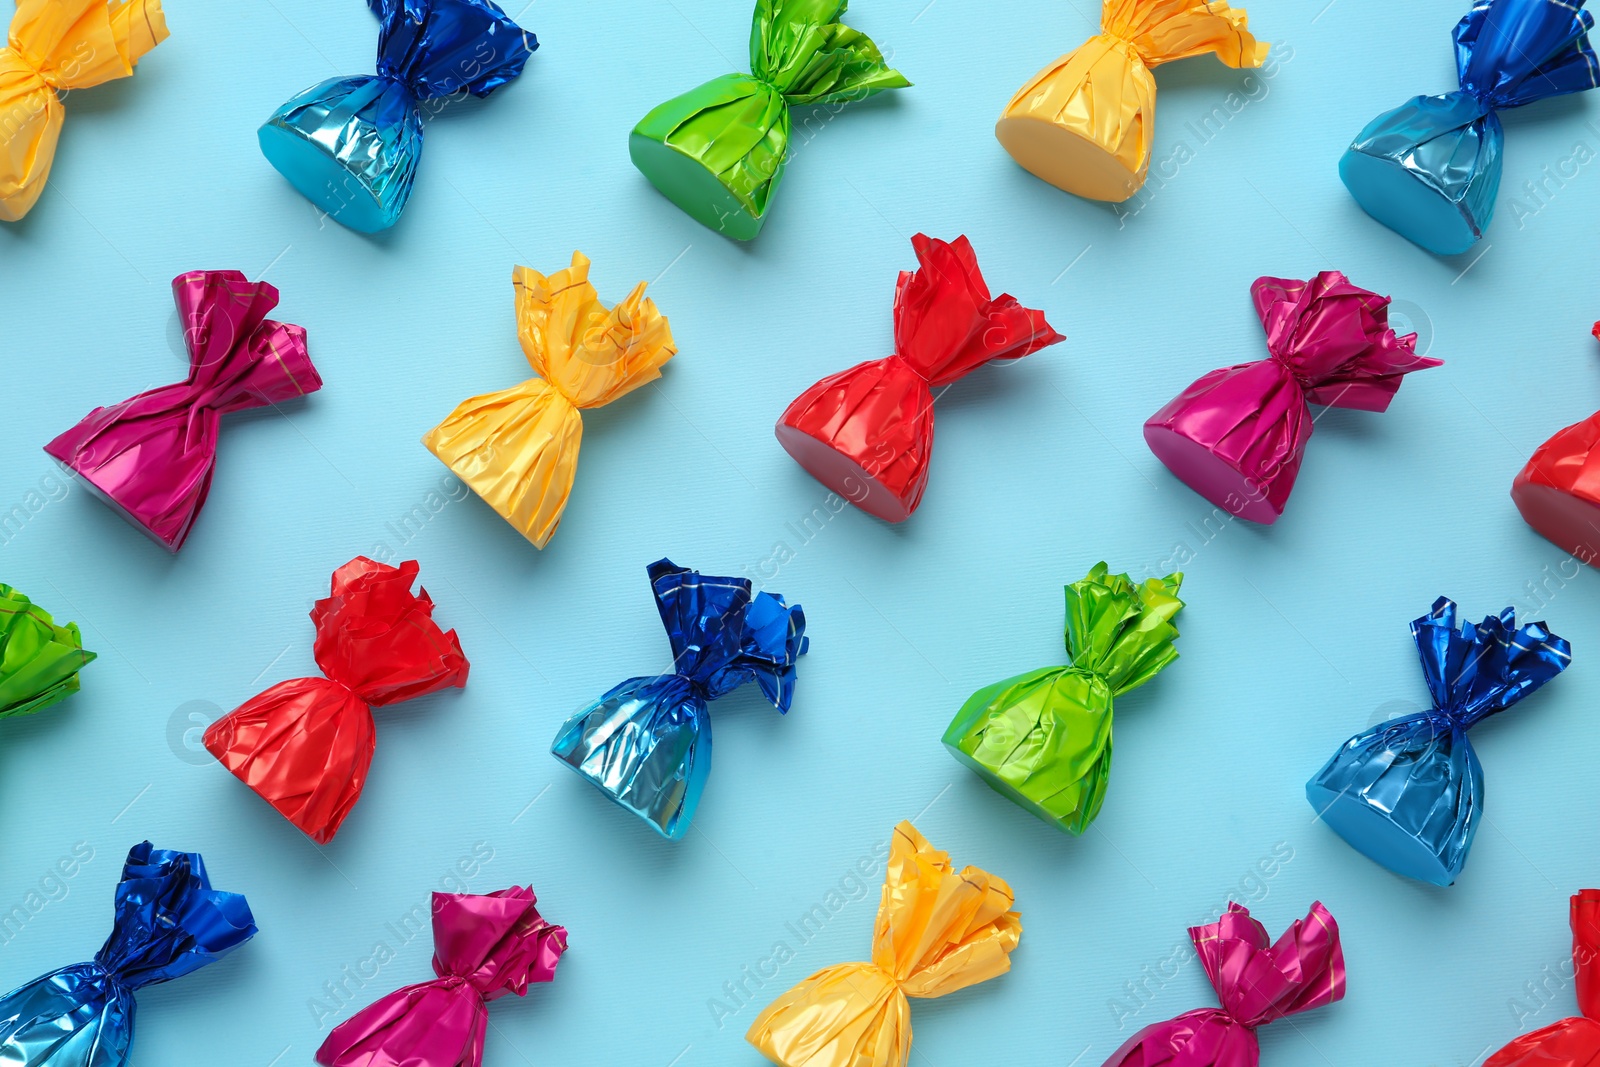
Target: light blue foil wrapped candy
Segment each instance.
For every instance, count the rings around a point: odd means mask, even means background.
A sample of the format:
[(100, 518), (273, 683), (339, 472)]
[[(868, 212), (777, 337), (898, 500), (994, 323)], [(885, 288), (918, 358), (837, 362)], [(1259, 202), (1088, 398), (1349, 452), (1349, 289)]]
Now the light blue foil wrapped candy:
[(244, 896), (212, 890), (200, 854), (156, 850), (147, 840), (130, 849), (115, 896), (113, 932), (91, 962), (72, 965), (35, 979), (0, 998), (0, 1063), (8, 1067), (122, 1067), (129, 1062), (135, 1022), (135, 989), (184, 976), (222, 957), (257, 933)]
[(429, 107), (464, 93), (483, 98), (520, 75), (537, 42), (490, 0), (367, 0), (381, 22), (376, 75), (329, 79), (300, 93), (281, 106), (257, 131), (261, 148), (268, 161), (306, 197), (348, 228), (369, 233), (385, 230), (397, 221), (410, 195), (422, 146), (424, 101)]
[(1484, 791), (1482, 768), (1465, 731), (1480, 721), (1515, 704), (1570, 665), (1570, 645), (1537, 621), (1517, 628), (1513, 609), (1457, 628), (1455, 603), (1441, 596), (1429, 614), (1411, 623), (1434, 708), (1388, 721), (1350, 738), (1306, 786), (1308, 800), (1324, 821), (1358, 851), (1396, 873), (1441, 886), (1452, 884), (1464, 865), (1478, 826)]
[(1481, 238), (1491, 222), (1501, 175), (1503, 130), (1495, 111), (1592, 88), (1600, 81), (1600, 66), (1586, 36), (1594, 21), (1579, 0), (1480, 0), (1453, 30), (1460, 90), (1437, 96), (1418, 96), (1373, 120), (1359, 133), (1340, 161), (1340, 177), (1366, 213), (1418, 245), (1439, 255), (1464, 252)]
[(673, 653), (672, 672), (664, 675), (632, 678), (618, 685), (564, 723), (552, 746), (552, 754), (592, 783), (610, 799), (642, 818), (661, 835), (674, 840), (686, 835), (709, 773), (711, 752), (709, 703), (754, 679), (767, 699), (781, 712), (789, 710), (795, 682), (795, 662), (809, 648), (802, 608), (765, 591), (753, 594), (747, 579), (702, 575), (662, 559), (647, 570)]

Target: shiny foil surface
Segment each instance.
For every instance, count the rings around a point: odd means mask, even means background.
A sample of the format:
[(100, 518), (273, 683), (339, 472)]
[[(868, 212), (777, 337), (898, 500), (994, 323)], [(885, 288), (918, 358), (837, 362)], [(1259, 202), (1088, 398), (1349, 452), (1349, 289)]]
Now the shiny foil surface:
[(281, 403), (317, 391), (323, 384), (310, 358), (303, 328), (265, 318), (279, 301), (279, 290), (265, 282), (251, 282), (239, 271), (193, 271), (175, 277), (172, 286), (191, 367), (185, 382), (148, 391), (107, 408), (98, 408), (45, 446), (45, 451), (68, 467), (126, 519), (173, 553), (181, 549), (207, 497), (215, 468), (218, 435), (224, 414)]
[(58, 703), (79, 690), (79, 670), (97, 657), (95, 652), (85, 650), (77, 623), (57, 624), (49, 613), (10, 586), (0, 583), (0, 719), (39, 712)]
[(566, 721), (552, 744), (551, 753), (623, 808), (635, 814), (664, 837), (677, 840), (687, 833), (710, 770), (711, 742), (709, 703), (754, 680), (767, 700), (782, 713), (790, 709), (796, 677), (795, 663), (809, 647), (802, 608), (766, 591), (753, 594), (747, 579), (704, 575), (662, 559), (648, 568), (652, 591), (673, 652), (672, 670), (663, 676), (629, 678)]
[(313, 655), (325, 677), (295, 679), (278, 683), (211, 724), (202, 738), (208, 752), (311, 839), (324, 844), (333, 838), (361, 794), (374, 751), (376, 729), (371, 708), (419, 697), (445, 688), (465, 686), (469, 667), (454, 630), (446, 632), (432, 619), (433, 603), (424, 589), (411, 593), (419, 568), (415, 560), (393, 567), (360, 556), (333, 572), (330, 596), (316, 602), (310, 615), (316, 630)]
[(947, 853), (933, 848), (909, 821), (895, 826), (875, 925), (870, 962), (848, 963), (820, 970), (775, 999), (753, 1022), (745, 1037), (769, 1060), (784, 1067), (905, 1067), (910, 1056), (912, 1033), (909, 998), (935, 999), (1004, 974), (1023, 930), (1009, 884), (988, 872), (971, 866), (956, 870)]
[(1297, 920), (1274, 942), (1243, 905), (1230, 902), (1229, 909), (1214, 923), (1190, 928), (1189, 936), (1222, 1007), (1195, 1010), (1141, 1029), (1106, 1061), (1106, 1067), (1255, 1067), (1261, 1061), (1256, 1029), (1273, 1021), (1333, 1003), (1345, 997), (1345, 965), (1337, 924), (1321, 902), (1314, 903), (1305, 919)]
[(265, 158), (301, 193), (338, 222), (360, 232), (378, 232), (395, 224), (409, 199), (422, 147), (423, 104), (467, 94), (482, 98), (518, 77), (538, 43), (490, 0), (367, 0), (380, 25), (376, 75), (333, 78), (306, 89), (277, 109), (257, 132)]
[(1375, 412), (1385, 412), (1407, 373), (1438, 366), (1442, 361), (1415, 354), (1415, 335), (1397, 336), (1387, 323), (1389, 299), (1353, 285), (1338, 271), (1323, 271), (1308, 281), (1262, 277), (1252, 284), (1252, 298), (1266, 334), (1269, 358), (1215, 370), (1201, 377), (1146, 421), (1143, 434), (1153, 453), (1180, 479), (1215, 505), (1237, 516), (1268, 525), (1279, 518), (1293, 488), (1313, 426), (1310, 404)]
[(581, 410), (603, 406), (660, 377), (660, 369), (676, 352), (667, 319), (645, 295), (646, 283), (641, 281), (625, 299), (608, 310), (588, 279), (590, 259), (574, 251), (570, 267), (547, 276), (524, 266), (513, 269), (518, 337), (535, 377), (513, 387), (464, 400), (421, 442), (536, 547), (544, 548), (556, 531), (574, 483), (582, 431)]
[(68, 966), (28, 982), (0, 998), (0, 1062), (9, 1067), (123, 1067), (129, 1063), (134, 1030), (136, 989), (187, 975), (226, 955), (257, 933), (245, 897), (212, 889), (200, 854), (154, 849), (148, 840), (130, 849), (116, 890), (113, 930), (92, 961)]
[(550, 982), (567, 944), (567, 930), (542, 918), (532, 887), (514, 887), (483, 895), (433, 893), (434, 980), (407, 986), (381, 997), (333, 1029), (316, 1052), (315, 1060), (326, 1067), (480, 1067), (488, 1022), (487, 1002), (509, 994), (525, 996), (530, 983)]
[(1481, 766), (1466, 733), (1470, 727), (1522, 700), (1571, 664), (1570, 645), (1537, 621), (1517, 628), (1514, 608), (1458, 628), (1455, 602), (1440, 596), (1429, 613), (1411, 624), (1433, 705), (1432, 710), (1387, 721), (1351, 737), (1306, 785), (1307, 799), (1323, 821), (1360, 852), (1394, 872), (1442, 887), (1453, 883), (1462, 870), (1479, 824), (1484, 788)]
[(1105, 797), (1111, 765), (1113, 697), (1144, 684), (1179, 657), (1173, 645), (1178, 634), (1171, 622), (1184, 603), (1176, 596), (1183, 576), (1177, 573), (1136, 584), (1125, 574), (1110, 574), (1102, 561), (1083, 579), (1066, 587), (1066, 644), (1071, 666), (1040, 669), (983, 687), (960, 708), (943, 734), (943, 744), (957, 760), (980, 774), (989, 785), (1037, 817), (1062, 830), (1080, 835), (1096, 817)]
[(910, 86), (902, 74), (888, 67), (876, 45), (864, 34), (840, 23), (849, 0), (757, 0), (750, 39), (751, 75), (736, 73), (719, 77), (658, 106), (641, 119), (630, 135), (629, 150), (634, 165), (666, 196), (698, 222), (729, 237), (748, 241), (759, 233), (780, 180), (788, 153), (792, 106), (856, 102), (884, 90)]
[(934, 424), (932, 389), (949, 385), (987, 362), (1018, 359), (1063, 340), (1039, 311), (1024, 307), (1008, 293), (992, 298), (967, 237), (948, 242), (918, 234), (912, 238), (920, 269), (899, 274), (894, 303), (895, 355), (860, 364), (818, 381), (793, 401), (780, 417), (775, 431), (780, 444), (812, 475), (839, 496), (889, 523), (903, 521), (915, 511), (927, 486)]
[[(132, 75), (139, 60), (169, 35), (159, 0), (18, 0), (10, 25), (7, 46), (0, 50), (0, 221), (17, 221), (26, 216), (41, 196), (48, 180), (65, 115), (64, 94)], [(114, 163), (107, 161), (106, 171), (114, 171)]]
[(1491, 222), (1502, 169), (1503, 130), (1495, 111), (1525, 105), (1548, 97), (1584, 91), (1600, 83), (1600, 64), (1586, 36), (1594, 21), (1580, 0), (1480, 0), (1453, 29), (1460, 90), (1439, 96), (1418, 96), (1373, 120), (1359, 132), (1340, 162), (1340, 177), (1366, 213), (1428, 251), (1443, 255), (1465, 252), (1481, 238)]
[(1584, 888), (1570, 898), (1569, 911), (1572, 934), (1572, 966), (1579, 1016), (1564, 1018), (1516, 1038), (1487, 1059), (1482, 1067), (1591, 1067), (1600, 1061), (1600, 890)]
[(1043, 69), (1023, 85), (1005, 108), (995, 128), (996, 137), (1011, 156), (1028, 171), (1063, 190), (1097, 200), (1120, 202), (1132, 196), (1145, 183), (1154, 136), (1156, 84), (1152, 68), (1171, 61), (1210, 53), (1232, 68), (1260, 67), (1269, 49), (1249, 33), (1246, 12), (1219, 0), (1103, 0), (1101, 33)]
[[(1592, 416), (1557, 432), (1539, 447), (1513, 481), (1511, 496), (1525, 521), (1538, 532), (1585, 565), (1600, 557), (1600, 453), (1600, 411)], [(1600, 323), (1596, 323), (1593, 333), (1600, 338)]]

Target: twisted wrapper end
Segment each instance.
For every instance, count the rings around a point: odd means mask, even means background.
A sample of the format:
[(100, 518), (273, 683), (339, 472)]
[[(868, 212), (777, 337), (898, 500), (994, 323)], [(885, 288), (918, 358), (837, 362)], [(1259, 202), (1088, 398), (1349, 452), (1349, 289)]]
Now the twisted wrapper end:
[(51, 615), (10, 586), (0, 583), (0, 719), (35, 713), (57, 704), (79, 690), (79, 670), (97, 657), (95, 653), (84, 648), (77, 623), (56, 624)]

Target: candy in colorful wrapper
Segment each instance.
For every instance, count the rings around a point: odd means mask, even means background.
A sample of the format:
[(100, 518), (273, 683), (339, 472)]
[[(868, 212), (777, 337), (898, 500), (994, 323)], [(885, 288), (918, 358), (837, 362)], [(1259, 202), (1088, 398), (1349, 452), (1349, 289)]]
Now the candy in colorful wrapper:
[(159, 0), (17, 0), (6, 48), (0, 48), (0, 187), (0, 221), (20, 221), (45, 191), (65, 116), (62, 97), (67, 93), (133, 75), (137, 61), (169, 35)]
[(1407, 373), (1441, 365), (1442, 361), (1415, 354), (1415, 335), (1397, 336), (1388, 324), (1388, 299), (1351, 284), (1340, 271), (1323, 271), (1309, 281), (1261, 277), (1252, 284), (1252, 297), (1267, 337), (1269, 358), (1215, 370), (1197, 380), (1144, 423), (1144, 437), (1157, 458), (1195, 491), (1231, 514), (1266, 525), (1279, 519), (1294, 484), (1313, 425), (1310, 404), (1375, 412), (1385, 411)]
[(581, 409), (600, 407), (660, 377), (660, 369), (676, 352), (667, 320), (644, 294), (646, 283), (641, 281), (623, 301), (607, 310), (588, 279), (589, 259), (574, 251), (571, 266), (547, 276), (524, 266), (513, 269), (518, 334), (525, 356), (538, 376), (510, 388), (467, 399), (422, 439), (423, 444), (536, 547), (543, 548), (556, 531), (573, 486), (582, 434)]
[(956, 713), (943, 735), (943, 743), (956, 759), (979, 773), (993, 788), (1036, 816), (1064, 831), (1080, 835), (1096, 817), (1104, 800), (1111, 765), (1113, 697), (1144, 684), (1179, 657), (1172, 644), (1178, 635), (1171, 621), (1183, 605), (1177, 594), (1183, 576), (1177, 573), (1136, 584), (1125, 574), (1110, 574), (1102, 561), (1082, 580), (1067, 586), (1065, 639), (1072, 666), (1043, 668), (980, 688)]
[(780, 996), (758, 1015), (745, 1038), (772, 1062), (787, 1067), (906, 1067), (913, 1033), (908, 998), (938, 998), (1007, 973), (1010, 955), (1023, 932), (1008, 883), (972, 865), (957, 871), (944, 851), (937, 850), (907, 821), (895, 826), (872, 942), (871, 962), (846, 963), (821, 969)]
[(538, 43), (534, 35), (523, 30), (490, 0), (367, 0), (380, 25), (376, 75), (333, 78), (306, 89), (279, 107), (258, 131), (259, 146), (269, 162), (306, 198), (349, 229), (374, 234), (397, 222), (409, 198), (422, 149), (424, 108), (434, 113), (449, 99), (466, 93), (482, 99), (519, 76)]
[(864, 34), (840, 23), (849, 0), (757, 0), (750, 39), (751, 75), (735, 73), (721, 76), (662, 104), (643, 117), (630, 134), (629, 149), (633, 164), (666, 196), (698, 222), (729, 237), (748, 241), (759, 233), (783, 172), (789, 148), (792, 106), (834, 104), (834, 112), (883, 90), (910, 86), (902, 74), (888, 67), (875, 44)]
[(107, 408), (95, 408), (79, 423), (47, 444), (44, 450), (79, 475), (92, 490), (130, 522), (173, 553), (180, 549), (207, 498), (215, 467), (219, 427), (224, 414), (281, 403), (321, 389), (322, 382), (309, 356), (303, 328), (265, 318), (279, 301), (278, 289), (267, 283), (250, 281), (238, 271), (195, 271), (176, 276), (172, 286), (191, 363), (185, 382), (150, 390)]
[(1107, 1060), (1105, 1067), (1257, 1067), (1261, 1059), (1256, 1029), (1273, 1021), (1336, 1002), (1345, 996), (1345, 966), (1337, 924), (1324, 906), (1317, 901), (1303, 920), (1297, 920), (1273, 943), (1260, 923), (1251, 918), (1247, 908), (1234, 902), (1215, 923), (1190, 928), (1189, 935), (1222, 1007), (1197, 1009), (1142, 1028)]
[(750, 580), (706, 575), (660, 560), (648, 566), (648, 575), (673, 654), (670, 674), (629, 678), (568, 719), (553, 742), (551, 752), (620, 806), (640, 817), (662, 836), (676, 840), (686, 835), (710, 770), (711, 738), (709, 703), (754, 679), (765, 698), (781, 712), (789, 710), (796, 678), (795, 661), (808, 650), (802, 607), (787, 605), (781, 595), (753, 591)]
[(540, 917), (532, 887), (514, 887), (483, 895), (433, 893), (434, 980), (408, 986), (385, 995), (333, 1029), (314, 1056), (325, 1067), (480, 1067), (488, 1019), (487, 1002), (511, 993), (525, 997), (530, 983), (551, 981), (567, 944), (567, 930)]
[(1065, 191), (1091, 199), (1120, 203), (1133, 195), (1146, 181), (1153, 139), (1156, 84), (1151, 68), (1171, 61), (1210, 53), (1232, 68), (1260, 67), (1269, 48), (1248, 32), (1246, 11), (1230, 8), (1224, 0), (1102, 0), (1102, 32), (1037, 73), (1009, 102), (994, 130), (1002, 146), (1026, 170)]
[[(1582, 563), (1590, 563), (1600, 557), (1600, 436), (1600, 411), (1593, 415), (1556, 433), (1540, 446), (1514, 480), (1510, 495), (1525, 521), (1538, 532)], [(1600, 323), (1595, 324), (1593, 334), (1600, 339)]]
[(1481, 238), (1491, 222), (1502, 169), (1503, 130), (1496, 111), (1591, 88), (1600, 82), (1600, 66), (1586, 36), (1594, 21), (1579, 0), (1477, 0), (1453, 31), (1460, 88), (1444, 95), (1416, 97), (1379, 116), (1362, 129), (1340, 160), (1340, 177), (1362, 208), (1372, 217), (1428, 251), (1443, 255), (1464, 252)]
[(223, 957), (257, 933), (249, 907), (244, 896), (212, 889), (200, 854), (155, 849), (147, 840), (129, 851), (116, 892), (113, 930), (92, 961), (64, 967), (18, 987), (0, 999), (0, 1062), (9, 1067), (124, 1067), (130, 1060), (136, 1005), (133, 993), (141, 987), (180, 978)]
[(1482, 1067), (1589, 1067), (1600, 1062), (1600, 890), (1584, 888), (1570, 898), (1570, 917), (1574, 982), (1580, 1016), (1565, 1018), (1516, 1038), (1486, 1060)]
[(1462, 870), (1477, 830), (1484, 793), (1482, 768), (1466, 733), (1471, 726), (1523, 699), (1570, 665), (1570, 645), (1537, 621), (1518, 628), (1511, 606), (1477, 624), (1463, 623), (1458, 630), (1455, 603), (1441, 596), (1411, 627), (1434, 708), (1384, 722), (1348, 739), (1306, 786), (1307, 798), (1321, 819), (1358, 851), (1394, 872), (1440, 886), (1451, 885)]
[(912, 239), (921, 266), (915, 272), (900, 272), (894, 303), (895, 355), (857, 365), (816, 382), (787, 407), (774, 430), (780, 443), (809, 473), (842, 497), (889, 523), (903, 521), (917, 509), (927, 484), (934, 429), (933, 388), (946, 386), (988, 362), (1017, 359), (1065, 339), (1045, 321), (1043, 312), (1022, 307), (1009, 293), (992, 298), (966, 236), (948, 243), (919, 234)]
[(56, 624), (51, 615), (10, 586), (0, 583), (0, 718), (30, 714), (53, 706), (79, 690), (79, 670), (97, 657), (95, 652), (85, 650), (77, 623)]
[(432, 618), (433, 604), (426, 591), (410, 592), (419, 570), (415, 560), (394, 567), (359, 556), (333, 572), (330, 597), (316, 601), (311, 613), (316, 632), (313, 655), (324, 676), (279, 682), (213, 723), (202, 736), (206, 749), (230, 771), (318, 844), (332, 839), (363, 790), (375, 745), (374, 707), (408, 700), (449, 687), (465, 687), (469, 668), (454, 631), (444, 632)]

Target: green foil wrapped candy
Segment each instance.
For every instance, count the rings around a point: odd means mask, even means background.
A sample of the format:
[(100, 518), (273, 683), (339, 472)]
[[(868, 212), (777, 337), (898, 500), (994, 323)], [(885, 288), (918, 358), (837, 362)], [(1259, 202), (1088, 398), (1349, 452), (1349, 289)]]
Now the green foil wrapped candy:
[(1072, 665), (1032, 671), (983, 688), (966, 701), (945, 732), (942, 740), (953, 756), (980, 774), (991, 786), (1033, 814), (1067, 832), (1081, 834), (1096, 817), (1105, 797), (1111, 762), (1113, 698), (1148, 681), (1179, 656), (1172, 644), (1178, 635), (1171, 621), (1184, 604), (1177, 596), (1182, 578), (1180, 572), (1136, 584), (1125, 574), (1108, 574), (1105, 562), (1097, 564), (1083, 580), (1067, 585), (1065, 639)]
[(714, 79), (655, 108), (639, 122), (630, 135), (630, 155), (635, 165), (659, 190), (698, 222), (730, 237), (748, 241), (758, 234), (782, 174), (790, 142), (792, 105), (846, 104), (910, 82), (888, 66), (871, 38), (837, 21), (846, 12), (847, 0), (757, 0), (750, 45), (752, 74), (730, 74)]
[(59, 702), (79, 689), (78, 670), (96, 657), (95, 653), (85, 650), (77, 624), (56, 625), (50, 615), (11, 587), (0, 583), (0, 718), (37, 712)]

